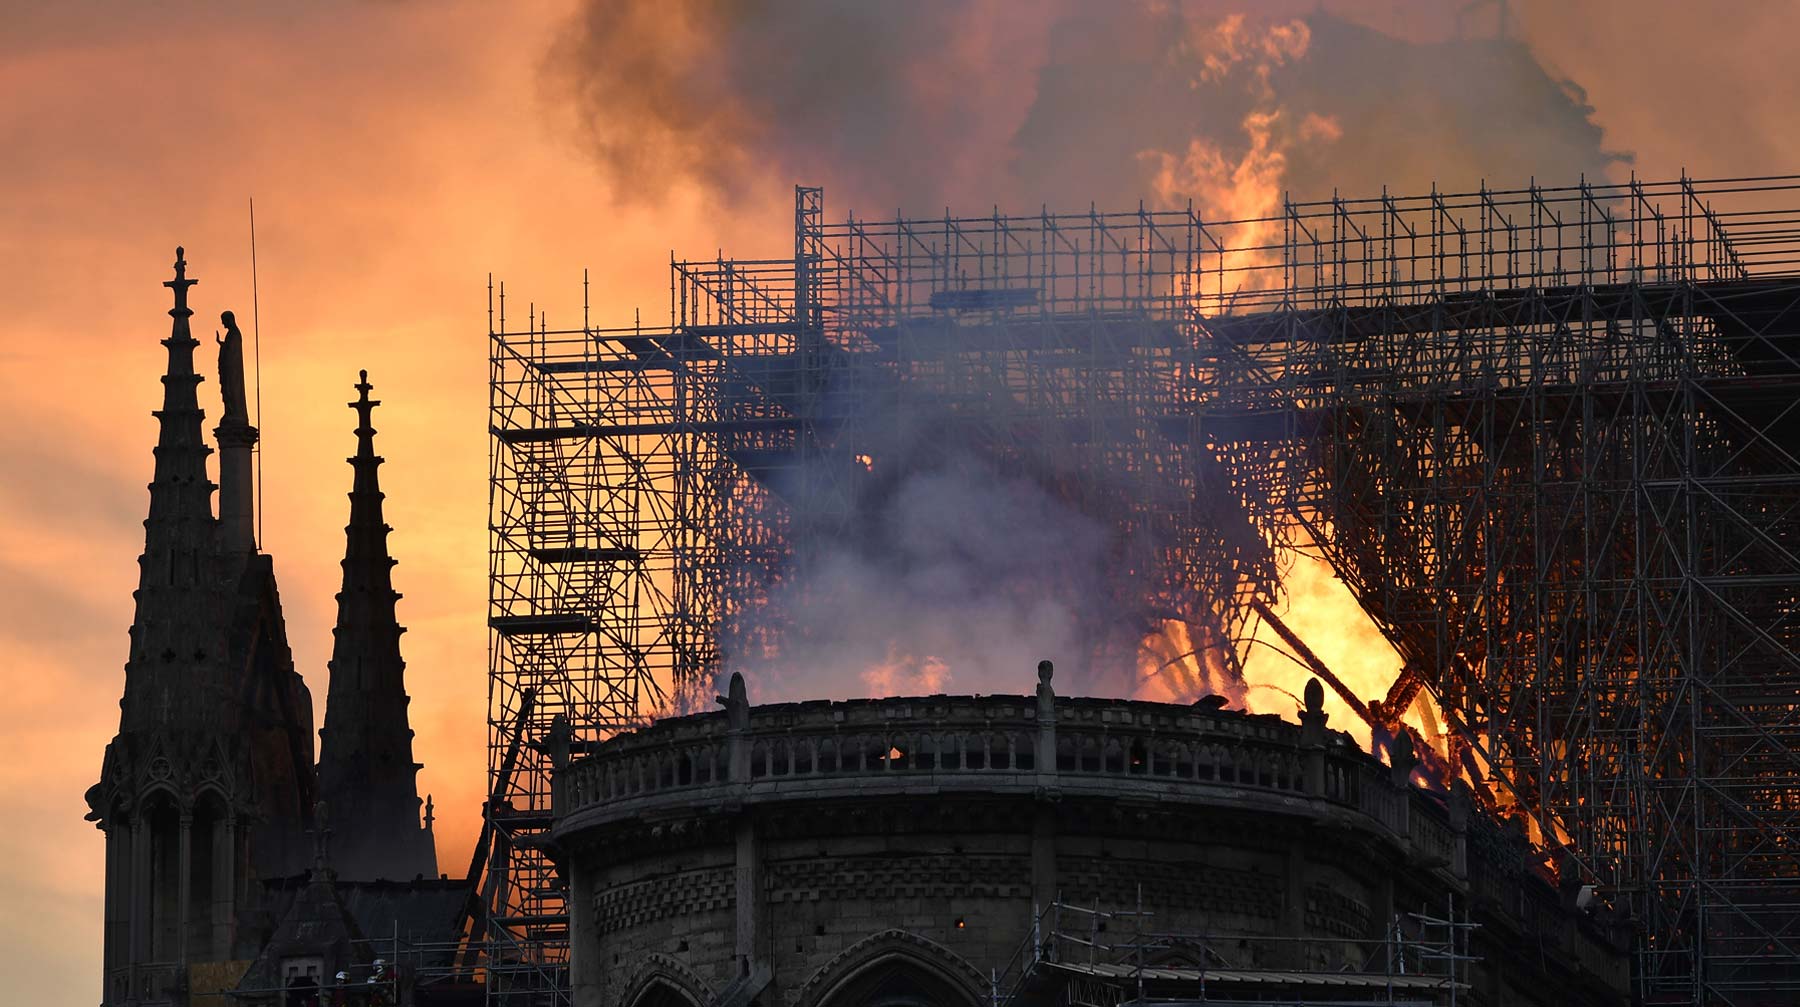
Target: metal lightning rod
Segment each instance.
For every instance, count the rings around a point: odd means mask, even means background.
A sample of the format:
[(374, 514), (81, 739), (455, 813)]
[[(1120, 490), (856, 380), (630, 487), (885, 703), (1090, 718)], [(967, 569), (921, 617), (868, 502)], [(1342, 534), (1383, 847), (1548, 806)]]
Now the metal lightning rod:
[(264, 442), (262, 430), (260, 383), (260, 333), (256, 246), (254, 216), (254, 200), (251, 196), (249, 203), (250, 246), (252, 265), (253, 316), (253, 353), (255, 384), (255, 424), (258, 434), (255, 451), (255, 506), (256, 540), (259, 550), (263, 543), (263, 462)]

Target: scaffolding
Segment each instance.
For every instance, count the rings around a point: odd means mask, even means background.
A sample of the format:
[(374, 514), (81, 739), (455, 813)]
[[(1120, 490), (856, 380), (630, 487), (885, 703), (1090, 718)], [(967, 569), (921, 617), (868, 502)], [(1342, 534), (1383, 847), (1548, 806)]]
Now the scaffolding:
[(535, 838), (549, 825), (552, 730), (568, 732), (572, 750), (707, 697), (716, 672), (743, 656), (779, 652), (808, 550), (865, 532), (871, 503), (950, 444), (998, 472), (1038, 484), (1109, 529), (1110, 596), (1084, 628), (1090, 666), (1126, 661), (1142, 634), (1176, 620), (1216, 667), (1235, 670), (1250, 614), (1278, 600), (1282, 559), (1291, 549), (1327, 559), (1404, 659), (1404, 672), (1377, 709), (1392, 719), (1427, 689), (1450, 722), (1449, 758), (1491, 810), (1522, 816), (1536, 838), (1642, 924), (1634, 981), (1646, 1001), (1716, 1003), (1800, 987), (1800, 460), (1800, 178), (1679, 180), (1288, 203), (1262, 219), (1207, 222), (1190, 209), (826, 223), (819, 189), (798, 189), (792, 259), (674, 261), (667, 325), (557, 329), (534, 307), (516, 331), (491, 293), (490, 882), (483, 887), (493, 923), (553, 962), (567, 945), (561, 889)]
[(343, 980), (319, 973), (322, 959), (301, 960), (301, 964), (311, 964), (312, 971), (289, 975), (281, 985), (262, 988), (239, 987), (206, 999), (237, 1005), (255, 1004), (296, 1005), (343, 1004), (358, 1007), (409, 1004), (467, 1004), (480, 1001), (490, 980), (484, 965), (462, 963), (465, 949), (459, 941), (415, 941), (398, 935), (398, 927), (386, 938), (351, 938), (348, 943), (351, 961), (359, 964), (346, 964)]
[(1393, 915), (1377, 940), (1219, 933), (1160, 926), (1144, 907), (1141, 888), (1133, 909), (1110, 909), (1057, 899), (1036, 912), (1030, 928), (1010, 960), (990, 972), (989, 1007), (1015, 1007), (1019, 1004), (1081, 1004), (1099, 1006), (1210, 1004), (1226, 1007), (1249, 1004), (1365, 1004), (1369, 1007), (1454, 1007), (1470, 990), (1471, 968), (1482, 960), (1469, 949), (1477, 925), (1457, 913), (1454, 895), (1448, 895), (1445, 917), (1415, 912)]

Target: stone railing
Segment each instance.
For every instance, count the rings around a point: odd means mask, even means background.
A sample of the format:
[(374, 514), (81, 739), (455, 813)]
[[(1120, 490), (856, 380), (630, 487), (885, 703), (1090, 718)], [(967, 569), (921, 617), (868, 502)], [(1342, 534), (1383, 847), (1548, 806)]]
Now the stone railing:
[(1450, 823), (1420, 809), (1420, 813), (1412, 813), (1407, 816), (1408, 835), (1415, 853), (1428, 862), (1452, 868), (1459, 876), (1466, 872), (1466, 863), (1455, 833)]
[(108, 1002), (154, 1005), (186, 1003), (186, 968), (180, 962), (145, 962), (112, 970), (107, 977), (109, 987)]
[(865, 793), (924, 784), (940, 790), (1137, 793), (1161, 799), (1258, 800), (1257, 795), (1332, 806), (1359, 815), (1444, 867), (1461, 866), (1457, 836), (1441, 822), (1410, 807), (1424, 798), (1393, 782), (1395, 774), (1340, 733), (1325, 730), (1321, 697), (1311, 695), (1300, 725), (1202, 704), (1186, 706), (1134, 701), (1056, 697), (1042, 668), (1038, 696), (936, 696), (750, 706), (738, 679), (723, 711), (670, 719), (603, 742), (583, 759), (559, 759), (555, 797), (559, 830), (638, 813), (648, 805), (831, 796), (841, 788)]

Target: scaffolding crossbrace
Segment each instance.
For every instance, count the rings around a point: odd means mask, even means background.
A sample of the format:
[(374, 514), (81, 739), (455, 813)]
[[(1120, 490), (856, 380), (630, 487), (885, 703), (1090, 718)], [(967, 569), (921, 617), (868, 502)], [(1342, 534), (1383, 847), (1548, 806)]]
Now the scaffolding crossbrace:
[(552, 961), (566, 952), (566, 918), (554, 869), (535, 841), (550, 819), (548, 736), (559, 717), (573, 729), (574, 749), (701, 699), (734, 655), (778, 652), (791, 620), (776, 599), (814, 542), (857, 533), (865, 501), (916, 460), (897, 450), (896, 426), (919, 426), (1057, 494), (1113, 531), (1114, 604), (1094, 613), (1092, 663), (1131, 659), (1121, 648), (1166, 618), (1234, 668), (1248, 610), (1278, 598), (1282, 558), (1295, 549), (1328, 559), (1405, 661), (1391, 703), (1429, 689), (1452, 725), (1451, 758), (1490, 808), (1526, 819), (1535, 837), (1641, 923), (1635, 984), (1656, 1002), (1729, 1003), (1800, 988), (1800, 305), (1800, 178), (1679, 180), (1288, 203), (1263, 219), (1212, 222), (1184, 210), (826, 223), (819, 189), (798, 189), (792, 259), (675, 261), (667, 326), (555, 329), (535, 310), (521, 332), (490, 316), (492, 396), (490, 769), (494, 775), (490, 918)]

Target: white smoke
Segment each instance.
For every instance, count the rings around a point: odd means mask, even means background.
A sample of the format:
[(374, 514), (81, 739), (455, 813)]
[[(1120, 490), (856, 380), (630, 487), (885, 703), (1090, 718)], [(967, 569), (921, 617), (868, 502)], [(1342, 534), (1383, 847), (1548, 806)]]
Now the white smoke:
[(1098, 693), (1129, 691), (1129, 668), (1086, 669), (1097, 615), (1111, 606), (1107, 561), (1110, 531), (1027, 479), (1005, 476), (969, 455), (907, 474), (871, 504), (854, 534), (805, 544), (795, 570), (771, 594), (767, 608), (745, 614), (751, 620), (772, 609), (787, 621), (777, 650), (732, 655), (729, 664), (752, 679), (759, 700), (953, 692), (1030, 692), (1039, 659), (1057, 659), (1069, 690)]

